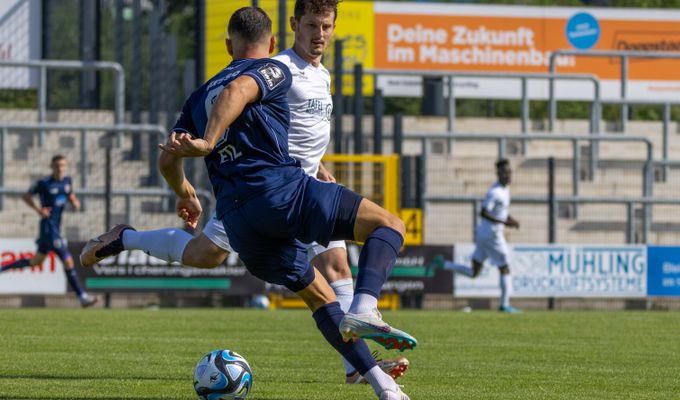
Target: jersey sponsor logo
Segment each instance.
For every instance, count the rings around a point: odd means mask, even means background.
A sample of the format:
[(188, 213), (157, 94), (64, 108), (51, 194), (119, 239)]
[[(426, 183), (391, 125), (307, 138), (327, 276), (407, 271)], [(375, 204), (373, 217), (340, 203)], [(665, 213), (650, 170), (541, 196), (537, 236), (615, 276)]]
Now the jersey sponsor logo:
[(226, 162), (233, 161), (243, 155), (242, 153), (236, 149), (236, 147), (230, 144), (229, 144), (219, 150), (218, 153), (220, 156), (220, 162), (221, 164)]
[(207, 95), (205, 101), (204, 106), (206, 114), (207, 117), (211, 116), (210, 115), (215, 102), (225, 87), (221, 86), (211, 90)]
[(56, 194), (60, 191), (59, 190), (57, 187), (53, 187), (49, 189), (49, 193), (52, 194)]
[(295, 77), (300, 80), (308, 80), (308, 78), (305, 74), (305, 72), (301, 70), (300, 72), (299, 70)]
[(305, 111), (307, 114), (319, 116), (323, 118), (329, 122), (331, 117), (332, 111), (332, 104), (324, 104), (323, 99), (307, 99), (307, 106)]
[(209, 90), (216, 86), (221, 84), (230, 79), (239, 75), (242, 71), (238, 70), (234, 72), (233, 72), (213, 81), (209, 83), (207, 89)]
[(257, 70), (264, 79), (269, 89), (272, 90), (283, 82), (285, 81), (285, 75), (281, 68), (272, 63), (268, 63), (261, 67)]

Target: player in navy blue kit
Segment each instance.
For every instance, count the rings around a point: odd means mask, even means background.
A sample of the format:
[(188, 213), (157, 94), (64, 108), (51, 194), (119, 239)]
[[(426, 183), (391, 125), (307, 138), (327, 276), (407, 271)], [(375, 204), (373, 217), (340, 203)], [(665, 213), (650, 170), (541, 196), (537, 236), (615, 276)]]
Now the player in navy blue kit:
[[(289, 106), (286, 97), (293, 78), (285, 64), (267, 57), (275, 47), (270, 18), (260, 8), (246, 7), (235, 12), (229, 21), (227, 47), (234, 61), (190, 96), (166, 144), (160, 146), (163, 151), (159, 163), (163, 175), (185, 206), (184, 210), (194, 218), (201, 212), (194, 188), (184, 175), (182, 157), (204, 157), (217, 201), (217, 215), (223, 223), (231, 244), (252, 274), (268, 282), (285, 286), (299, 295), (311, 309), (318, 327), (328, 342), (364, 376), (381, 400), (409, 400), (392, 378), (379, 368), (365, 343), (357, 338), (372, 338), (388, 348), (406, 349), (415, 347), (417, 343), (413, 337), (387, 325), (377, 311), (377, 299), (403, 242), (404, 226), (400, 219), (373, 203), (334, 183), (321, 182), (305, 174), (299, 162), (288, 155)], [(326, 246), (329, 240), (353, 239), (366, 243), (361, 254), (354, 301), (347, 315), (341, 310), (333, 291), (323, 276), (308, 263), (305, 243), (317, 242)], [(122, 250), (126, 232), (133, 228), (122, 225), (88, 242), (80, 256), (84, 266), (91, 265)]]
[[(61, 260), (64, 266), (68, 282), (76, 293), (83, 307), (88, 307), (96, 303), (96, 298), (89, 297), (82, 287), (74, 268), (74, 261), (68, 249), (66, 241), (61, 236), (60, 231), (62, 211), (68, 201), (77, 211), (80, 207), (80, 203), (72, 189), (71, 177), (66, 176), (68, 164), (64, 156), (55, 154), (51, 162), (52, 174), (34, 183), (29, 190), (22, 198), (27, 205), (33, 209), (41, 216), (40, 225), (40, 236), (36, 242), (38, 246), (37, 252), (32, 258), (21, 259), (0, 268), (0, 272), (42, 264), (49, 252), (53, 251)], [(36, 204), (33, 198), (34, 194), (40, 197), (40, 207)]]

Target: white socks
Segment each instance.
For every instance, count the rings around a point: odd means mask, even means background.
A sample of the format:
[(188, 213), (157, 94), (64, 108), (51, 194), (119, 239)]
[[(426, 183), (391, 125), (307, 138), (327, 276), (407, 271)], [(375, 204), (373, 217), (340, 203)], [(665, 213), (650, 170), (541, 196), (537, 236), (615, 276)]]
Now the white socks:
[(332, 282), (329, 284), (335, 293), (337, 299), (343, 312), (347, 313), (352, 303), (354, 295), (353, 281), (350, 277), (346, 279), (343, 279)]
[(501, 293), (500, 300), (500, 304), (503, 308), (509, 306), (509, 300), (511, 292), (511, 274), (500, 274), (500, 287)]
[[(353, 299), (354, 295), (353, 280), (350, 278), (346, 279), (343, 279), (332, 282), (329, 283), (334, 292), (342, 310), (345, 314), (349, 309)], [(347, 375), (354, 373), (356, 370), (343, 356), (342, 358), (344, 367)]]
[(377, 395), (379, 396), (381, 392), (387, 389), (392, 390), (396, 392), (399, 390), (398, 386), (392, 377), (384, 372), (380, 367), (376, 365), (368, 371), (363, 376), (366, 381), (370, 384)]
[(473, 276), (473, 270), (470, 266), (462, 264), (446, 261), (444, 267), (446, 269), (453, 270), (466, 276), (471, 277)]
[(126, 250), (141, 250), (157, 258), (170, 262), (181, 262), (183, 253), (187, 243), (194, 237), (181, 229), (172, 228), (149, 231), (136, 231), (129, 229), (124, 231), (122, 237), (123, 245)]
[(349, 309), (349, 313), (356, 314), (369, 314), (373, 312), (373, 310), (377, 308), (378, 299), (369, 294), (365, 293), (359, 293), (355, 295), (351, 305)]

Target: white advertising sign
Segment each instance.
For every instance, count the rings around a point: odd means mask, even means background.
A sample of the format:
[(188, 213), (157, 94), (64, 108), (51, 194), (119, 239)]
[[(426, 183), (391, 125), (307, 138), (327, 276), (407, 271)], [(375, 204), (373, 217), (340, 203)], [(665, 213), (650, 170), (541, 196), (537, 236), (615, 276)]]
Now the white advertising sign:
[[(54, 253), (50, 253), (42, 265), (20, 269), (15, 269), (0, 273), (0, 294), (66, 294), (66, 279), (62, 263)], [(35, 239), (4, 239), (0, 240), (0, 261), (3, 266), (19, 259), (33, 256), (36, 250)]]
[[(543, 245), (516, 245), (511, 247), (510, 264), (512, 279), (513, 296), (518, 297), (645, 297), (647, 293), (647, 249), (643, 246)], [(499, 277), (497, 267), (486, 265), (481, 276), (475, 279), (470, 279), (459, 274), (455, 275), (455, 295), (462, 297), (493, 297), (499, 295)], [(456, 261), (469, 263), (469, 258), (475, 245), (460, 245), (455, 248)]]
[[(22, 61), (41, 58), (41, 0), (0, 0), (0, 61)], [(12, 68), (0, 67), (0, 88), (7, 89), (23, 89), (36, 87), (37, 71), (26, 68)]]

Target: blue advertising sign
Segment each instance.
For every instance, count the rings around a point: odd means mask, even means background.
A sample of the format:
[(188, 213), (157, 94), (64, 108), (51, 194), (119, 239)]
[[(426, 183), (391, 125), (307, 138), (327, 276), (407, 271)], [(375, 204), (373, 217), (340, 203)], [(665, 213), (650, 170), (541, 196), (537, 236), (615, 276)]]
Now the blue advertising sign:
[(600, 35), (600, 26), (596, 19), (589, 13), (582, 12), (576, 14), (569, 19), (566, 26), (565, 33), (568, 41), (575, 49), (582, 50), (586, 50), (591, 48), (598, 42)]
[(648, 296), (680, 296), (680, 247), (656, 246), (648, 246)]

